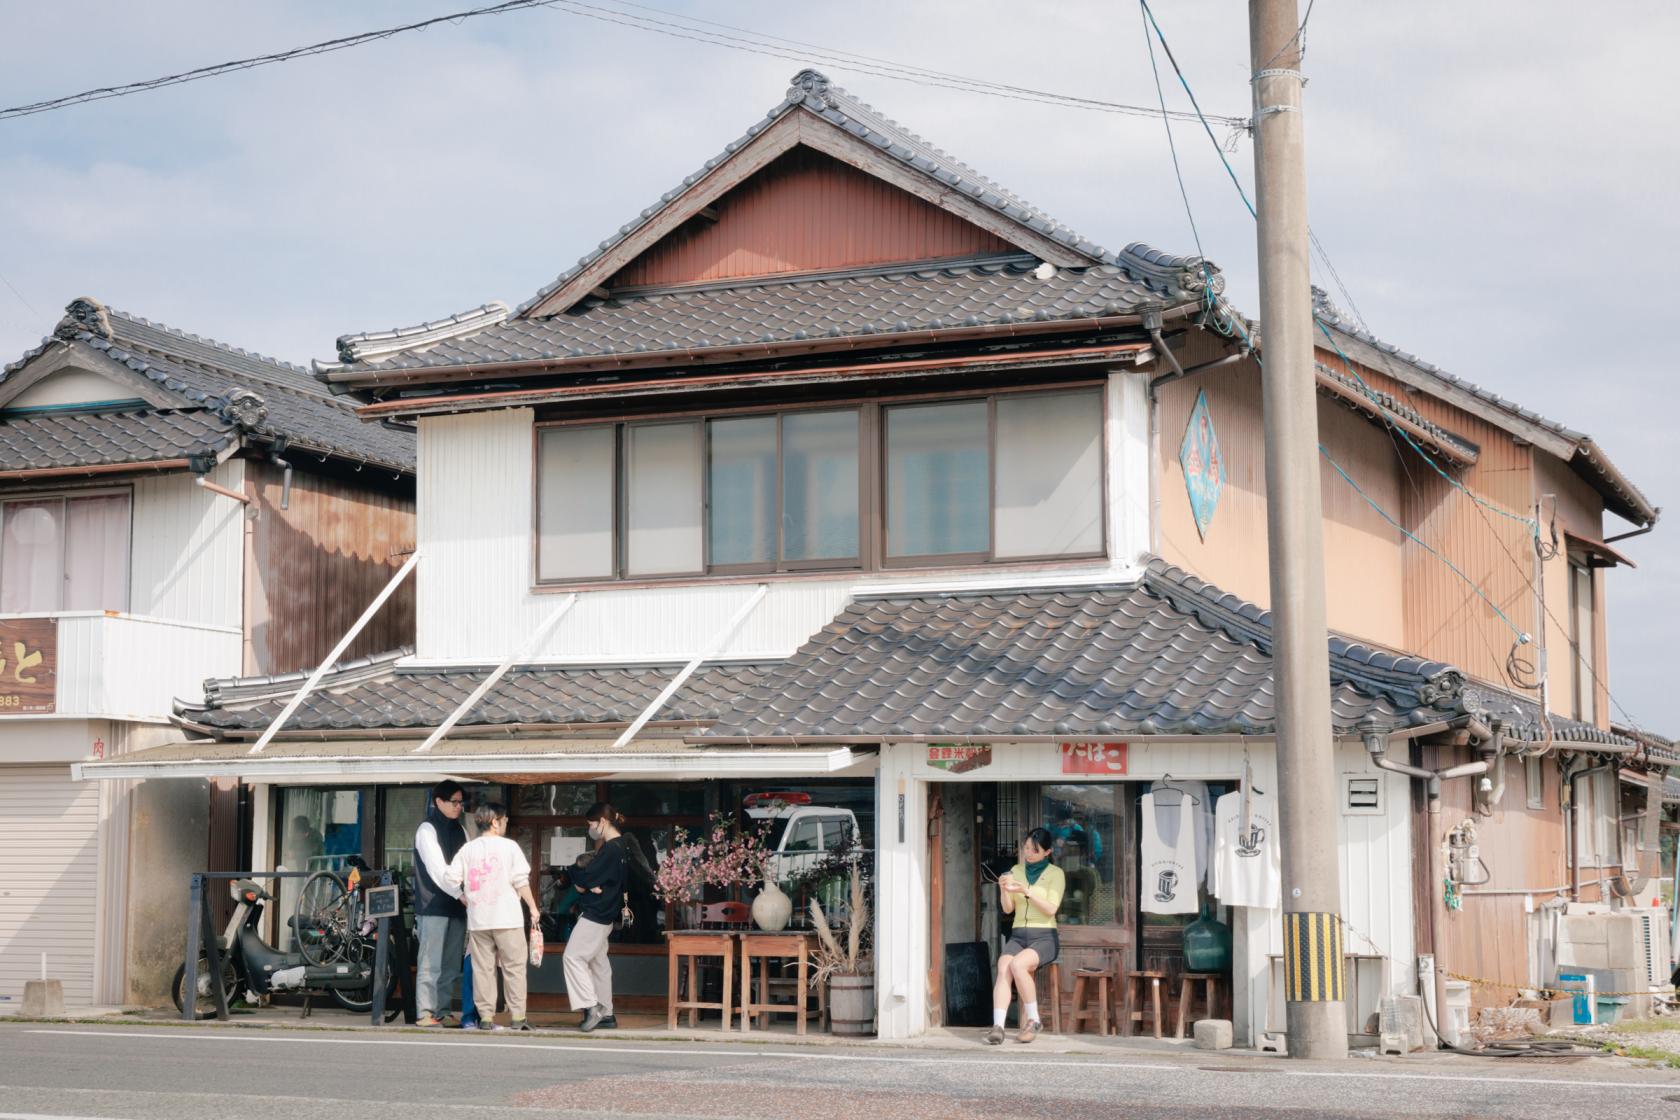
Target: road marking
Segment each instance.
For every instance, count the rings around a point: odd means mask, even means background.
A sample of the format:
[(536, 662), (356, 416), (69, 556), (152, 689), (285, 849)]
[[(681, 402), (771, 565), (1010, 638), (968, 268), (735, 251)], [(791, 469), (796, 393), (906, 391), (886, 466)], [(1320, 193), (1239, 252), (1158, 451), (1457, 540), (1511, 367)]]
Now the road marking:
[[(971, 1059), (948, 1056), (865, 1055), (750, 1049), (695, 1049), (659, 1046), (645, 1047), (599, 1043), (564, 1043), (422, 1039), (376, 1039), (336, 1036), (316, 1038), (272, 1034), (267, 1030), (212, 1032), (175, 1030), (151, 1031), (142, 1030), (86, 1031), (33, 1028), (24, 1033), (78, 1037), (138, 1038), (169, 1041), (230, 1041), (330, 1045), (407, 1046), (437, 1048), (481, 1047), (534, 1051), (628, 1054), (649, 1056), (696, 1056), (725, 1058), (738, 1061), (753, 1057), (812, 1061), (983, 1066), (993, 1068), (1010, 1061), (1032, 1062), (1036, 1068), (1057, 1067), (1194, 1074), (1202, 1072), (1193, 1066), (1114, 1061), (1053, 1060), (1053, 1056), (1037, 1055), (1014, 1058)], [(1344, 1071), (1312, 1071), (1281, 1068), (1282, 1075), (1300, 1078), (1451, 1082), (1480, 1085), (1497, 1084), (1542, 1085), (1575, 1088), (1612, 1089), (1646, 1092), (1675, 1092), (1676, 1082), (1647, 1083), (1502, 1076)]]

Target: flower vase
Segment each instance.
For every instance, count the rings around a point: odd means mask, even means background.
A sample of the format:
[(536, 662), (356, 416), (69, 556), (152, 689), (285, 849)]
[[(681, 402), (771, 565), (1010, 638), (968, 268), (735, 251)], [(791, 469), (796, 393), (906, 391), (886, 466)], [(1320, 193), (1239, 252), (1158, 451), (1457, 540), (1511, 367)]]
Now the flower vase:
[(766, 882), (763, 889), (754, 899), (751, 905), (751, 914), (756, 925), (766, 932), (778, 932), (786, 928), (792, 913), (792, 901), (774, 880)]

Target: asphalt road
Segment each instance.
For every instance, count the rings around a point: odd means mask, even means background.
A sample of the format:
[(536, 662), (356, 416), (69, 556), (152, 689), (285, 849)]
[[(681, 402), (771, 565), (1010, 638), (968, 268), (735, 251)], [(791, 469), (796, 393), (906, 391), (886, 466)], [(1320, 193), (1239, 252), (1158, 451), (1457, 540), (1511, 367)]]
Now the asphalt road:
[(114, 1120), (420, 1116), (475, 1120), (525, 1115), (824, 1120), (1078, 1120), (1087, 1116), (1189, 1120), (1347, 1117), (1680, 1118), (1680, 1072), (1636, 1069), (1614, 1059), (1520, 1065), (1466, 1059), (1413, 1062), (1355, 1060), (1332, 1064), (1224, 1058), (1205, 1053), (1100, 1057), (1050, 1056), (1011, 1045), (997, 1051), (882, 1048), (795, 1047), (773, 1041), (711, 1045), (547, 1036), (28, 1024), (0, 1024), (0, 1120)]

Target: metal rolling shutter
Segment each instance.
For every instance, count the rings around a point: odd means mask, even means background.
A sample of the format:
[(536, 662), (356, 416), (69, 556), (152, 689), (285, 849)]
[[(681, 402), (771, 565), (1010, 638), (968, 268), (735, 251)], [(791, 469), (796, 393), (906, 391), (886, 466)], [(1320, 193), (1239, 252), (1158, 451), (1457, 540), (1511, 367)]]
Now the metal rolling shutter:
[(28, 767), (0, 767), (0, 994), (21, 999), (25, 981), (40, 977), (41, 953), (48, 953), (49, 975), (62, 980), (66, 1005), (89, 1005), (93, 995), (98, 847), (98, 782), (73, 782), (68, 765)]

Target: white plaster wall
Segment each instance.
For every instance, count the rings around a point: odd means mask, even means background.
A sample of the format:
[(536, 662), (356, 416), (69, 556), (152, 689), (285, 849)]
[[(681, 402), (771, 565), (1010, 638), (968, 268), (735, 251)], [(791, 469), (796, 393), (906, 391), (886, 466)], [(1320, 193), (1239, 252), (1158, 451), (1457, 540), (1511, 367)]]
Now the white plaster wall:
[[(133, 487), (130, 613), (171, 620), (240, 629), (242, 624), (245, 505), (196, 485), (190, 472), (140, 478)], [(214, 468), (208, 480), (238, 493), (244, 486), (244, 463), (235, 458)], [(241, 668), (237, 659), (227, 672), (237, 674)]]

